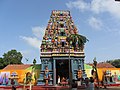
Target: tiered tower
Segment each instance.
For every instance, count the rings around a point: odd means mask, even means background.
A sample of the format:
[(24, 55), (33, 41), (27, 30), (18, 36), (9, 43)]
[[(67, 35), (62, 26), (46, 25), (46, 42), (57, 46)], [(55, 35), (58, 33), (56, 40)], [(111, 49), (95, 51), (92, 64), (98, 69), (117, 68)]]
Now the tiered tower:
[(49, 84), (54, 85), (56, 85), (57, 81), (58, 74), (61, 78), (64, 77), (68, 79), (69, 79), (69, 62), (68, 64), (69, 60), (71, 64), (72, 78), (72, 79), (77, 80), (77, 73), (78, 69), (81, 69), (83, 71), (82, 76), (85, 76), (84, 67), (84, 52), (82, 47), (78, 47), (78, 45), (76, 45), (76, 48), (74, 48), (71, 46), (68, 45), (70, 44), (66, 41), (66, 37), (72, 34), (74, 34), (78, 33), (78, 31), (75, 25), (70, 14), (70, 11), (64, 10), (53, 10), (51, 14), (50, 19), (48, 23), (48, 25), (45, 31), (45, 34), (42, 41), (41, 48), (41, 53), (40, 57), (42, 66), (41, 69), (40, 78), (38, 80), (38, 85), (43, 84), (44, 84), (44, 75), (45, 67), (47, 66), (49, 70), (50, 76)]

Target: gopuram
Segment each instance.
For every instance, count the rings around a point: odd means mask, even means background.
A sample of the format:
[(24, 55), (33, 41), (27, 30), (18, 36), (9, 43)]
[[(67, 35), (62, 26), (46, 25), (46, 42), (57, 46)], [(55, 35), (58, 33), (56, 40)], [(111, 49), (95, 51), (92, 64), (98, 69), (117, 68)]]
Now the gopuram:
[[(66, 81), (69, 80), (70, 76), (70, 70), (71, 72), (71, 79), (74, 80), (78, 80), (78, 76), (85, 78), (86, 76), (84, 68), (84, 59), (85, 57), (84, 52), (84, 48), (81, 48), (76, 45), (76, 49), (74, 49), (71, 45), (70, 47), (68, 41), (66, 41), (66, 39), (69, 35), (73, 34), (78, 33), (78, 31), (73, 21), (71, 16), (70, 11), (66, 10), (53, 10), (51, 14), (50, 19), (47, 26), (45, 32), (45, 36), (44, 34), (40, 49), (41, 51), (40, 60), (41, 58), (41, 70), (40, 77), (39, 77), (37, 85), (55, 85), (59, 83), (57, 82), (60, 82), (62, 78), (66, 79)], [(77, 74), (81, 74), (82, 75), (77, 75)], [(57, 78), (59, 77), (60, 79)]]

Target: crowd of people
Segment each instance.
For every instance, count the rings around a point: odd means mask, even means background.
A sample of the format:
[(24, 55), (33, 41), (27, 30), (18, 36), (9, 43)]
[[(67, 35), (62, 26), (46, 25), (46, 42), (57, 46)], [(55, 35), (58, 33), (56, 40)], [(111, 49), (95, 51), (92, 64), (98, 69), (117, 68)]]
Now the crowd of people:
[[(72, 87), (74, 88), (84, 85), (84, 86), (86, 89), (87, 90), (87, 89), (90, 90), (94, 90), (94, 81), (93, 77), (89, 77), (91, 78), (84, 78), (86, 79), (82, 78), (81, 79), (80, 77), (78, 81), (73, 80), (72, 83)], [(63, 76), (60, 80), (60, 76), (58, 76), (58, 80), (57, 84), (59, 85), (63, 85), (64, 86), (69, 84), (67, 79), (64, 77)]]
[(60, 80), (60, 76), (58, 76), (58, 85), (63, 85), (64, 86), (68, 85), (68, 80), (64, 77), (63, 76)]
[[(103, 72), (103, 76), (101, 81), (98, 80), (96, 76), (95, 78), (96, 75), (93, 74), (92, 77), (88, 78), (89, 77), (84, 78), (83, 79), (82, 74), (80, 70), (79, 70), (76, 77), (77, 79), (78, 80), (73, 80), (71, 84), (72, 84), (73, 88), (74, 87), (84, 86), (86, 89), (87, 90), (87, 89), (90, 90), (94, 90), (94, 87), (98, 87), (99, 89), (99, 87), (106, 88), (106, 85), (110, 82), (117, 81), (116, 78), (117, 76), (115, 72), (116, 77), (114, 78), (113, 79), (111, 74), (108, 76), (106, 72)], [(70, 83), (68, 78), (66, 77), (62, 77), (61, 75), (61, 78), (58, 74), (57, 84), (60, 85), (65, 86), (70, 84), (68, 83)], [(47, 86), (50, 79), (50, 75), (47, 65), (45, 68), (44, 77), (45, 83)]]
[[(107, 81), (106, 80), (104, 81), (99, 82), (99, 85), (98, 85), (98, 81), (95, 81), (97, 80), (92, 77), (88, 78), (80, 78), (77, 80), (73, 80), (72, 82), (72, 86), (73, 88), (82, 87), (82, 85), (85, 89), (86, 87), (86, 90), (94, 90), (94, 88), (102, 88), (106, 88), (106, 85)], [(64, 77), (60, 78), (60, 76), (58, 76), (58, 80), (57, 84), (60, 85), (64, 86), (69, 85), (69, 80)], [(100, 85), (100, 87), (99, 86)]]
[[(91, 78), (87, 78), (83, 79), (85, 78), (81, 78), (77, 81), (77, 85), (75, 87), (85, 86), (83, 87), (86, 88), (86, 90), (94, 90), (95, 85), (94, 87), (94, 81), (93, 77), (89, 77)], [(73, 81), (73, 85), (75, 84)], [(73, 87), (74, 87), (75, 86), (73, 86)]]

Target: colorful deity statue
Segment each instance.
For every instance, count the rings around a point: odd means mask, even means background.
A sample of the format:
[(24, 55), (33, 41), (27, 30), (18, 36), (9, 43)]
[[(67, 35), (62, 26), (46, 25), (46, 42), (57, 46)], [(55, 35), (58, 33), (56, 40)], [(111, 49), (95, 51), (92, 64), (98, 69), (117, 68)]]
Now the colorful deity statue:
[(50, 79), (50, 75), (48, 67), (46, 65), (45, 69), (44, 74), (45, 85), (48, 85), (48, 83)]
[(118, 81), (118, 77), (115, 71), (114, 74), (114, 81), (117, 82)]
[(77, 77), (78, 79), (82, 78), (82, 70), (79, 69), (77, 72)]

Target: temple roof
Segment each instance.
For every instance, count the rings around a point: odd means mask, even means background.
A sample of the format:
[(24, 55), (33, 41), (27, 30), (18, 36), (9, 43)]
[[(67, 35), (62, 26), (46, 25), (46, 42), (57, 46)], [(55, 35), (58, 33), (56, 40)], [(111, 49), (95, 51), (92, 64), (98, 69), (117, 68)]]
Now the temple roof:
[(2, 70), (24, 70), (32, 66), (32, 64), (18, 64), (20, 65), (16, 64), (11, 64), (13, 65), (8, 65)]
[[(51, 13), (50, 20), (49, 18), (48, 24), (45, 30), (45, 36), (44, 34), (43, 39), (41, 45), (41, 56), (44, 57), (59, 56), (63, 55), (59, 53), (66, 53), (66, 57), (67, 56), (69, 55), (67, 54), (69, 51), (69, 44), (67, 40), (66, 39), (69, 35), (74, 34), (78, 34), (78, 32), (77, 28), (74, 23), (72, 19), (72, 16), (70, 15), (70, 11), (66, 10), (53, 10)], [(77, 57), (80, 56), (84, 56), (84, 52), (82, 47), (78, 47), (78, 43), (77, 41), (76, 46), (74, 50), (71, 44), (70, 53), (72, 53), (75, 55), (72, 55)], [(81, 52), (81, 54), (79, 53), (78, 55), (78, 52)], [(75, 54), (73, 53), (76, 52)], [(49, 53), (50, 52), (52, 53)]]
[[(109, 63), (102, 62), (97, 64), (97, 68), (117, 68), (115, 67)], [(93, 66), (93, 64), (89, 64), (87, 65)]]

